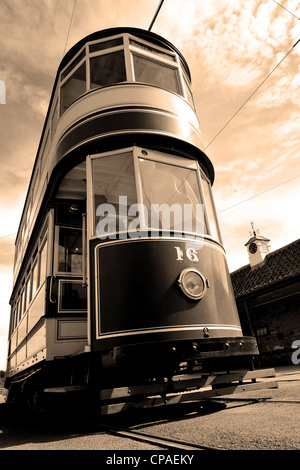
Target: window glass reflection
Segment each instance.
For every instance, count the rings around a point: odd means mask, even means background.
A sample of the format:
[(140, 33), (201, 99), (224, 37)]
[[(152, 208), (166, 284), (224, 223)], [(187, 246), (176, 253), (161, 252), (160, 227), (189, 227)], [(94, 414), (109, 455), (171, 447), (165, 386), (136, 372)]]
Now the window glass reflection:
[(62, 85), (61, 90), (61, 114), (81, 95), (86, 92), (86, 65), (85, 63), (80, 66), (68, 80)]
[(210, 232), (212, 236), (212, 237), (221, 242), (221, 238), (217, 220), (216, 217), (214, 206), (213, 198), (210, 184), (209, 183), (203, 175), (202, 176), (202, 185), (206, 204), (206, 208), (209, 221), (210, 228)]
[(108, 54), (104, 54), (90, 59), (91, 81), (91, 89), (96, 87), (108, 85), (120, 82), (126, 81), (126, 75), (124, 54), (123, 50)]
[(170, 225), (170, 229), (179, 230), (183, 232), (188, 232), (207, 233), (204, 226), (203, 209), (197, 177), (197, 172), (194, 170), (148, 160), (139, 159), (142, 189), (143, 204), (147, 207), (148, 222), (148, 226), (160, 229), (168, 229), (168, 222)]
[(121, 36), (120, 38), (116, 38), (111, 40), (103, 41), (99, 43), (91, 44), (89, 47), (89, 49), (91, 53), (114, 47), (118, 46), (123, 44), (123, 39)]
[(80, 283), (76, 282), (63, 281), (61, 284), (60, 310), (87, 310), (87, 290), (83, 287), (81, 281)]
[(134, 172), (133, 157), (132, 151), (126, 153), (93, 159), (92, 163), (93, 179), (94, 216), (95, 222), (94, 231), (99, 237), (103, 234), (113, 233), (121, 231), (126, 231), (129, 216), (128, 215), (128, 208), (137, 202), (136, 188)]
[(176, 93), (181, 93), (179, 82), (178, 72), (177, 69), (170, 67), (166, 65), (139, 55), (133, 54), (134, 69), (135, 75), (135, 80), (139, 82), (143, 82), (156, 85), (167, 89)]

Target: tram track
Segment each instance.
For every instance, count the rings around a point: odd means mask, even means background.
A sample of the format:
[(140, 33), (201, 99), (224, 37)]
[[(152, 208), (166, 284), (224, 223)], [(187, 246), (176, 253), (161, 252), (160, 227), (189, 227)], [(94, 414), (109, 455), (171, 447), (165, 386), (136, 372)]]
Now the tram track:
[(132, 439), (155, 445), (164, 449), (175, 450), (183, 450), (188, 451), (196, 450), (219, 451), (226, 450), (223, 448), (194, 443), (178, 439), (177, 439), (155, 435), (129, 429), (124, 429), (110, 426), (95, 422), (90, 423), (94, 425), (101, 428), (105, 432), (121, 437)]
[[(228, 450), (227, 448), (207, 445), (168, 437), (163, 437), (134, 429), (111, 426), (109, 425), (97, 422), (92, 422), (91, 424), (95, 425), (99, 428), (100, 427), (102, 431), (116, 436), (139, 441), (146, 443), (151, 444), (166, 450), (191, 451), (196, 450), (217, 451)], [(261, 403), (268, 404), (276, 404), (280, 403), (285, 404), (300, 404), (300, 400), (286, 400), (274, 399), (271, 397), (259, 397), (247, 398), (237, 397), (233, 398), (219, 397), (220, 398), (215, 397), (213, 401), (219, 403), (245, 403), (245, 405), (257, 404)]]

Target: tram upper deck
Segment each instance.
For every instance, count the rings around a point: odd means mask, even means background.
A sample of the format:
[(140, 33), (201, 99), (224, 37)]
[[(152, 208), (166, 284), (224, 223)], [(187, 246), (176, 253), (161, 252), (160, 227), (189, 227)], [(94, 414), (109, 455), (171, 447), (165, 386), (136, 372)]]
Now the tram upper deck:
[(158, 143), (160, 137), (169, 150), (176, 145), (177, 152), (190, 150), (194, 158), (198, 160), (212, 183), (214, 176), (212, 164), (202, 150), (202, 142), (191, 89), (191, 77), (187, 63), (179, 51), (170, 43), (156, 34), (134, 28), (114, 28), (95, 33), (83, 39), (67, 52), (58, 69), (28, 191), (16, 241), (14, 273), (14, 282), (16, 282), (26, 251), (47, 192), (51, 186), (51, 180), (59, 163), (72, 153), (72, 161), (78, 153), (86, 155), (95, 152), (95, 141), (101, 141), (101, 149), (105, 151), (132, 144), (132, 140), (128, 142), (128, 136), (134, 136), (134, 143), (139, 145), (139, 136), (143, 136), (142, 145), (153, 146), (153, 133)]

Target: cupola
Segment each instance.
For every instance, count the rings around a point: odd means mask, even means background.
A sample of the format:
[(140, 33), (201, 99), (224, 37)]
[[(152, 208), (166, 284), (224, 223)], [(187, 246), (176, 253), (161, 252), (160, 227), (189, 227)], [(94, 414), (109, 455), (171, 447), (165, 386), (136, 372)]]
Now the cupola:
[(251, 222), (252, 230), (250, 233), (251, 237), (245, 245), (247, 248), (250, 264), (253, 269), (260, 266), (264, 261), (266, 256), (270, 251), (270, 247), (268, 243), (271, 240), (264, 237), (259, 234), (259, 230), (254, 230), (254, 224), (255, 223)]

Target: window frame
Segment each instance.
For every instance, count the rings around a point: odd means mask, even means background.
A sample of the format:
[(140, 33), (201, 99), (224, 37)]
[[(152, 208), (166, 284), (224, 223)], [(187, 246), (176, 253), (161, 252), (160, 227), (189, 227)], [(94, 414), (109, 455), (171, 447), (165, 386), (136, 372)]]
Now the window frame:
[[(202, 204), (204, 204), (204, 224), (205, 226), (204, 233), (190, 232), (181, 234), (185, 237), (189, 235), (194, 236), (201, 236), (212, 239), (222, 245), (222, 241), (216, 212), (212, 193), (210, 189), (214, 217), (219, 237), (218, 239), (212, 232), (207, 209), (207, 203), (203, 187), (202, 178), (210, 185), (209, 180), (202, 169), (198, 161), (190, 158), (184, 158), (174, 155), (152, 150), (140, 148), (140, 147), (133, 146), (130, 147), (102, 153), (87, 156), (86, 163), (87, 195), (87, 203), (89, 216), (88, 219), (88, 232), (87, 230), (88, 239), (98, 239), (95, 228), (95, 215), (93, 185), (93, 174), (92, 161), (96, 159), (118, 155), (124, 153), (133, 152), (133, 158), (135, 179), (137, 199), (137, 204), (142, 203), (141, 208), (143, 208), (142, 187), (139, 165), (139, 157), (148, 160), (188, 169), (193, 169), (196, 173), (197, 181)], [(142, 210), (140, 214), (141, 227), (141, 231), (151, 231), (151, 229), (145, 221), (145, 215)], [(145, 151), (149, 154), (145, 155), (141, 151)], [(122, 233), (117, 230), (116, 234)]]
[[(57, 93), (58, 95), (58, 102), (59, 118), (63, 115), (68, 108), (75, 102), (77, 98), (63, 111), (61, 110), (62, 96), (62, 88), (65, 84), (79, 68), (85, 63), (86, 83), (85, 92), (77, 97), (81, 96), (88, 92), (99, 88), (97, 87), (91, 88), (91, 71), (90, 60), (95, 57), (123, 50), (124, 54), (125, 70), (126, 76), (124, 82), (116, 82), (119, 83), (127, 83), (129, 82), (140, 83), (135, 80), (135, 75), (133, 57), (134, 54), (148, 59), (154, 62), (171, 68), (176, 71), (176, 77), (178, 82), (179, 92), (174, 91), (162, 86), (161, 88), (176, 94), (182, 97), (194, 108), (194, 101), (189, 79), (185, 71), (182, 60), (176, 52), (141, 38), (130, 33), (121, 33), (107, 37), (87, 42), (66, 65), (60, 73)], [(90, 46), (111, 41), (122, 37), (123, 43), (118, 45), (91, 52)], [(84, 56), (72, 67), (70, 67), (84, 51)], [(51, 120), (55, 110), (53, 104), (51, 114)], [(69, 73), (64, 76), (69, 67), (70, 69)], [(144, 45), (145, 49), (137, 45), (139, 44)], [(160, 55), (159, 53), (164, 54), (170, 58)], [(106, 85), (100, 85), (99, 89)], [(137, 44), (130, 42), (134, 40)], [(189, 93), (186, 92), (188, 87)], [(158, 53), (152, 52), (156, 50)]]
[[(59, 314), (74, 313), (72, 312), (79, 313), (87, 313), (88, 308), (88, 304), (86, 309), (80, 309), (72, 308), (66, 309), (62, 308), (62, 293), (63, 289), (62, 288), (62, 284), (66, 283), (79, 284), (82, 286), (82, 277), (81, 275), (81, 279), (77, 279), (63, 278), (58, 280), (58, 306), (57, 311)], [(88, 303), (88, 298), (87, 297), (87, 301)], [(77, 277), (79, 277), (78, 274)]]
[(54, 275), (59, 276), (69, 277), (72, 278), (77, 277), (81, 277), (82, 279), (83, 273), (83, 265), (82, 267), (82, 271), (78, 273), (67, 272), (65, 271), (60, 271), (58, 268), (59, 264), (58, 260), (59, 248), (59, 243), (60, 229), (64, 229), (80, 231), (82, 232), (82, 228), (62, 225), (55, 225), (54, 230), (54, 256), (53, 269)]

